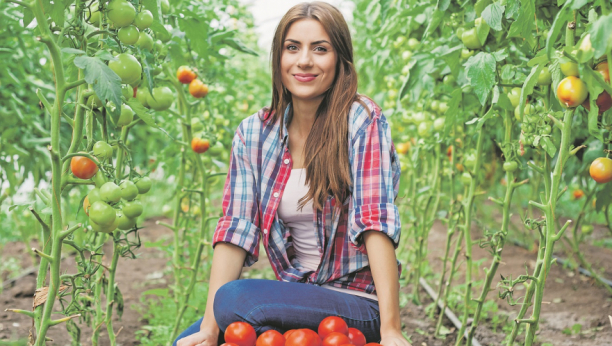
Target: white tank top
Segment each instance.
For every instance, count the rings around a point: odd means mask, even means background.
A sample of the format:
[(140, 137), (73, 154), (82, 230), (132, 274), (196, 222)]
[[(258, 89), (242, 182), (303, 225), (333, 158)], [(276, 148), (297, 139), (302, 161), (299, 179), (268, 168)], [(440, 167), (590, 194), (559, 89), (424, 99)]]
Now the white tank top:
[[(297, 260), (306, 270), (313, 271), (317, 270), (321, 261), (321, 254), (318, 248), (316, 230), (313, 223), (314, 213), (312, 201), (310, 201), (300, 210), (298, 210), (299, 200), (308, 193), (308, 187), (305, 183), (306, 171), (303, 167), (299, 169), (292, 169), (277, 211), (280, 218), (288, 229), (292, 237)], [(371, 299), (378, 300), (376, 295), (348, 289), (339, 288), (327, 285), (323, 285), (322, 287)]]

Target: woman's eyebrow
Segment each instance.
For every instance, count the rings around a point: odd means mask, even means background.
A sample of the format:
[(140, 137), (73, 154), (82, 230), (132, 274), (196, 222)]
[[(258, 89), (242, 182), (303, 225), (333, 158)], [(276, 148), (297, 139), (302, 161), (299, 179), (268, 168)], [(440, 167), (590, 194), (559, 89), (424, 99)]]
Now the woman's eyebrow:
[[(326, 40), (319, 40), (311, 43), (313, 45), (324, 43), (330, 44), (331, 46), (331, 43)], [(301, 42), (296, 40), (290, 39), (286, 39), (286, 41), (289, 41), (293, 43), (300, 44), (301, 44)]]

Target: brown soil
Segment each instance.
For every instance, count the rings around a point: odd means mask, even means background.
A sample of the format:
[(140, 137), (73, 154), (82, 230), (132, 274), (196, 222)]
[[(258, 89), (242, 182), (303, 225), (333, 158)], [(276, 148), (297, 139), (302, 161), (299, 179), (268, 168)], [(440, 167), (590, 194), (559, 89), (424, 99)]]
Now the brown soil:
[[(574, 346), (578, 345), (601, 346), (612, 346), (612, 329), (608, 315), (612, 315), (612, 298), (603, 288), (595, 286), (593, 280), (555, 264), (548, 274), (542, 308), (540, 327), (536, 344), (549, 343), (555, 346)], [(405, 331), (410, 334), (414, 345), (441, 346), (454, 345), (456, 334), (454, 326), (445, 318), (445, 326), (455, 332), (448, 335), (445, 340), (432, 337), (436, 322), (429, 319), (423, 307), (432, 302), (422, 289), (421, 294), (424, 306), (416, 306), (410, 302), (402, 311), (402, 320), (406, 326)], [(525, 264), (532, 271), (535, 264), (536, 253), (511, 244), (506, 244), (502, 257), (502, 263), (491, 286), (494, 290), (489, 293), (488, 298), (495, 300), (499, 307), (499, 311), (502, 316), (508, 316), (508, 321), (514, 319), (520, 307), (508, 305), (504, 300), (499, 299), (496, 287), (499, 280), (499, 274), (515, 277), (525, 273)], [(428, 247), (428, 261), (434, 272), (440, 273), (442, 269), (442, 261), (446, 239), (446, 227), (437, 221), (430, 233)], [(594, 268), (603, 268), (608, 278), (612, 272), (612, 251), (584, 244), (584, 251), (586, 258), (597, 263)], [(505, 336), (500, 326), (497, 333), (492, 332), (490, 320), (481, 324), (476, 333), (476, 338), (483, 346), (492, 345), (501, 345)], [(472, 239), (476, 241), (473, 250), (474, 260), (488, 258), (474, 275), (479, 279), (485, 278), (483, 268), (490, 265), (490, 254), (477, 246), (477, 240), (482, 236), (473, 230)], [(582, 325), (582, 332), (576, 335), (566, 335), (562, 331), (576, 324)], [(464, 283), (465, 263), (454, 281), (454, 285)], [(514, 299), (524, 295), (525, 290), (516, 290)], [(593, 234), (597, 236), (604, 231), (599, 226)], [(430, 282), (436, 292), (438, 282)], [(406, 293), (411, 292), (411, 286), (402, 289)], [(523, 339), (520, 334), (517, 340), (521, 345)], [(480, 296), (480, 289), (472, 295)], [(424, 331), (425, 335), (414, 331)], [(466, 258), (461, 254), (459, 259)]]
[[(605, 290), (594, 286), (592, 280), (556, 265), (551, 270), (547, 281), (537, 346), (547, 342), (555, 346), (578, 345), (612, 345), (612, 330), (608, 317), (612, 312), (612, 300)], [(146, 324), (131, 306), (139, 304), (140, 292), (150, 289), (167, 287), (169, 278), (163, 274), (168, 261), (163, 252), (156, 248), (143, 248), (138, 249), (136, 260), (120, 259), (116, 280), (122, 290), (125, 302), (125, 309), (121, 322), (115, 317), (114, 326), (116, 331), (122, 328), (117, 338), (118, 345), (136, 345), (134, 333)], [(0, 342), (26, 338), (32, 321), (23, 315), (3, 311), (7, 308), (28, 309), (32, 305), (35, 277), (34, 273), (17, 281), (13, 287), (6, 287), (0, 297)], [(414, 346), (440, 346), (455, 345), (456, 330), (446, 318), (444, 324), (450, 331), (445, 340), (433, 337), (435, 322), (427, 317), (425, 307), (432, 302), (421, 288), (422, 307), (409, 302), (402, 310), (402, 320)], [(503, 252), (503, 263), (497, 273), (515, 277), (525, 272), (525, 264), (532, 270), (536, 254), (508, 243)], [(430, 234), (428, 259), (433, 272), (440, 272), (446, 235), (446, 226), (436, 222)], [(598, 263), (595, 267), (604, 269), (608, 278), (612, 278), (612, 251), (585, 245), (584, 250), (588, 258)], [(482, 346), (501, 345), (504, 335), (500, 327), (493, 333), (489, 320), (483, 321), (476, 334)], [(166, 228), (155, 225), (155, 219), (147, 221), (141, 235), (143, 241), (155, 241), (171, 237), (171, 233)], [(23, 244), (15, 243), (4, 246), (1, 258), (18, 257), (26, 267), (31, 263)], [(53, 345), (69, 345), (70, 339), (64, 327), (58, 326), (50, 329), (48, 335), (54, 340)], [(499, 306), (501, 315), (513, 319), (519, 307), (510, 307), (506, 302), (498, 299), (496, 290), (489, 293), (489, 299), (495, 299)], [(62, 271), (71, 272), (75, 270), (74, 257), (67, 256), (62, 265)], [(562, 333), (563, 329), (570, 328), (575, 324), (582, 324), (582, 332), (577, 335), (568, 336)], [(266, 269), (269, 265), (265, 258), (265, 252), (261, 251), (262, 259), (249, 270)], [(475, 260), (491, 256), (475, 244), (473, 251)], [(81, 340), (84, 345), (91, 344), (91, 329), (83, 328)], [(484, 277), (483, 267), (488, 267), (490, 261), (485, 261), (476, 274), (478, 278)], [(109, 344), (104, 330), (99, 340), (101, 345)], [(592, 237), (600, 236), (604, 231), (597, 227)], [(463, 276), (457, 275), (454, 284), (463, 282)], [(430, 285), (437, 291), (437, 282), (430, 281)], [(473, 239), (479, 239), (479, 232), (473, 232)], [(404, 293), (411, 292), (411, 286), (403, 288)], [(499, 274), (491, 287), (496, 288)], [(517, 291), (516, 298), (524, 291)]]

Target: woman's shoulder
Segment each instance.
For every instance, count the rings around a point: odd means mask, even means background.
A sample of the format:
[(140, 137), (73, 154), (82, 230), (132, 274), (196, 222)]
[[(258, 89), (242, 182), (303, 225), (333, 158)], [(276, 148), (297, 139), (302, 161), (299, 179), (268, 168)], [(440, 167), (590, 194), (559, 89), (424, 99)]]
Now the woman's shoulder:
[(240, 123), (238, 130), (244, 133), (251, 133), (255, 130), (257, 130), (266, 125), (271, 119), (273, 114), (268, 107), (264, 107), (258, 111), (243, 119)]
[(368, 125), (377, 120), (381, 120), (386, 121), (381, 108), (376, 102), (367, 96), (358, 93), (356, 100), (353, 103), (349, 112), (349, 125), (352, 131), (353, 132)]

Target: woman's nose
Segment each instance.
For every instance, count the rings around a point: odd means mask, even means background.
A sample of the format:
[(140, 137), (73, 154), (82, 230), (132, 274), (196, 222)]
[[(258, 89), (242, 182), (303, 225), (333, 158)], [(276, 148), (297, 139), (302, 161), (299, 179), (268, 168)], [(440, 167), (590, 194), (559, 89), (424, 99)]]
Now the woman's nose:
[(298, 66), (303, 68), (310, 67), (312, 66), (313, 62), (311, 52), (307, 50), (303, 50), (298, 60)]

